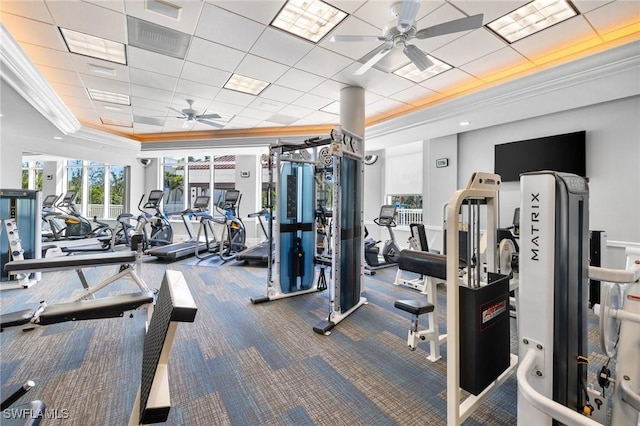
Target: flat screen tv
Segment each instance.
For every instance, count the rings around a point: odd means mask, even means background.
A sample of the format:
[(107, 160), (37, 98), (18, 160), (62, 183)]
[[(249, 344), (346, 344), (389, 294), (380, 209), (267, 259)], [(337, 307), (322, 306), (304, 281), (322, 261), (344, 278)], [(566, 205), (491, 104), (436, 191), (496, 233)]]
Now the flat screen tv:
[(586, 177), (586, 158), (585, 149), (586, 131), (570, 133), (495, 145), (495, 173), (500, 175), (503, 182), (518, 181), (521, 173), (536, 171), (547, 170), (572, 173), (581, 176)]

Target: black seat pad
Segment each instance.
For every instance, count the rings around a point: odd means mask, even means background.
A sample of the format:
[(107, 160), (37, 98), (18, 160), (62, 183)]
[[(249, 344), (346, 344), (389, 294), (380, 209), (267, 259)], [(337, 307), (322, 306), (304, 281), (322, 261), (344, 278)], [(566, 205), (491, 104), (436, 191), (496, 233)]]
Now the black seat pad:
[(133, 250), (129, 252), (118, 252), (70, 256), (56, 257), (40, 259), (32, 259), (16, 260), (6, 263), (5, 268), (6, 272), (33, 272), (53, 270), (76, 269), (86, 267), (100, 266), (114, 264), (134, 263), (136, 260), (136, 254)]
[(28, 309), (24, 310), (18, 311), (0, 315), (0, 327), (1, 329), (23, 325), (28, 324), (34, 316), (34, 312), (33, 309)]
[(433, 312), (435, 306), (424, 300), (399, 300), (394, 303), (394, 307), (405, 311), (410, 313), (414, 315), (421, 315), (421, 314)]
[(399, 269), (441, 279), (446, 279), (446, 255), (420, 251), (410, 250), (402, 250), (399, 255), (398, 266)]
[(125, 294), (97, 299), (76, 301), (76, 302), (62, 303), (48, 306), (40, 315), (37, 324), (46, 325), (69, 321), (109, 318), (122, 316), (124, 312), (136, 309), (145, 304), (153, 303), (154, 299), (154, 291)]

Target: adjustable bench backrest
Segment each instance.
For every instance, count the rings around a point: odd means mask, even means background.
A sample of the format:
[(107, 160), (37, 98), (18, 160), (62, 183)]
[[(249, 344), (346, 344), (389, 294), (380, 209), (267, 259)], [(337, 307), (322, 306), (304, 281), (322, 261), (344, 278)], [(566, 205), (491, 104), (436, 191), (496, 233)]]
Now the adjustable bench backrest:
[(171, 406), (170, 401), (168, 374), (168, 361), (178, 322), (194, 322), (197, 309), (192, 296), (181, 272), (167, 270), (163, 279), (152, 318), (144, 342), (141, 381), (139, 396), (139, 412), (135, 413), (136, 407), (131, 416), (139, 418), (129, 424), (146, 424), (163, 422), (167, 420)]

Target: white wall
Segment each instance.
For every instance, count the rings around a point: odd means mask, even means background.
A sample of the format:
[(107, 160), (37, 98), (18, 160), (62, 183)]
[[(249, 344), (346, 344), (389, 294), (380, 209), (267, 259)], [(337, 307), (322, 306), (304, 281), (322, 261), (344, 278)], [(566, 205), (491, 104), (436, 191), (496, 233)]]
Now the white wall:
[(396, 195), (407, 194), (418, 194), (422, 193), (422, 174), (421, 172), (423, 164), (422, 151), (422, 141), (414, 142), (390, 147), (385, 150), (386, 166), (385, 164), (386, 190), (386, 194)]

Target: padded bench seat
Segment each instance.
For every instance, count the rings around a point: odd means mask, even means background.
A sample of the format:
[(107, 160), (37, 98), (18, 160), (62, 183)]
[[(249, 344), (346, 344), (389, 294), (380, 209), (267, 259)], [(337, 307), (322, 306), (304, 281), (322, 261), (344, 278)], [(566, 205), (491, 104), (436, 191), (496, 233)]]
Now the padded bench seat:
[(142, 292), (118, 295), (96, 299), (86, 300), (81, 300), (76, 302), (62, 303), (48, 306), (40, 315), (37, 321), (39, 325), (47, 325), (69, 321), (109, 318), (122, 316), (124, 312), (136, 309), (143, 305), (153, 303), (156, 294), (153, 291)]
[(421, 314), (433, 312), (434, 308), (434, 305), (429, 303), (425, 300), (398, 300), (394, 302), (394, 307), (402, 310), (417, 316), (421, 315)]
[(401, 270), (417, 273), (422, 275), (446, 280), (446, 255), (420, 251), (410, 250), (401, 250), (398, 261), (398, 268)]
[(5, 268), (6, 272), (43, 272), (57, 270), (78, 269), (86, 267), (95, 267), (116, 264), (130, 264), (136, 262), (136, 253), (133, 251), (119, 252), (72, 256), (45, 258), (43, 259), (32, 259), (16, 260), (6, 263)]
[(0, 331), (6, 328), (24, 325), (28, 324), (34, 316), (34, 309), (27, 309), (23, 310), (9, 313), (5, 313), (0, 315)]

